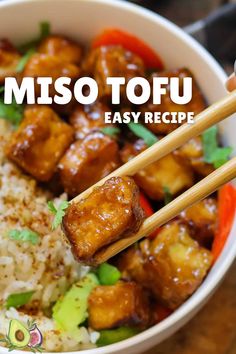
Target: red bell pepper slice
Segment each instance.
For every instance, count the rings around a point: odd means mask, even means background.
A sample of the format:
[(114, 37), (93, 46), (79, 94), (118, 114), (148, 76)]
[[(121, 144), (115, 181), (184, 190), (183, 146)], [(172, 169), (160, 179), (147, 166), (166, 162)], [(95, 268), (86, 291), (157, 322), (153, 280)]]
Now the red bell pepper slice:
[(136, 54), (143, 59), (144, 63), (148, 69), (152, 69), (163, 70), (164, 66), (162, 61), (158, 54), (142, 40), (131, 34), (115, 28), (110, 28), (112, 29), (107, 29), (95, 38), (92, 44), (92, 48), (96, 48), (102, 46), (116, 45), (120, 45), (126, 49)]
[[(154, 211), (150, 203), (144, 194), (141, 191), (140, 196), (140, 204), (146, 215), (146, 217), (148, 217), (154, 214)], [(160, 228), (154, 231), (154, 232), (149, 235), (150, 238), (154, 238), (156, 237), (160, 230)]]
[(218, 201), (218, 218), (219, 222), (218, 226), (213, 243), (212, 248), (212, 252), (214, 261), (216, 261), (223, 249), (229, 234), (232, 227), (236, 211), (236, 191), (235, 187), (231, 184), (227, 184), (221, 188), (219, 192)]

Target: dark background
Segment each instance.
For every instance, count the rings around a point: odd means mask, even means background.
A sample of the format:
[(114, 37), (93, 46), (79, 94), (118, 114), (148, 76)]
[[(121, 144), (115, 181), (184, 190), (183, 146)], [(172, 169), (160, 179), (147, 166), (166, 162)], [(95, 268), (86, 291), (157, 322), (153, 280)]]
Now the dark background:
[[(223, 6), (234, 2), (236, 8), (236, 0), (131, 0), (131, 2), (138, 4), (154, 11), (172, 21), (181, 27), (184, 27), (197, 21), (204, 19)], [(210, 36), (207, 49), (211, 51), (213, 49), (212, 53), (228, 73), (233, 72), (233, 64), (236, 57), (236, 9), (228, 22), (232, 22), (228, 29), (219, 21), (215, 23), (213, 31)], [(213, 27), (211, 25), (211, 33)], [(233, 20), (235, 15), (235, 21)], [(235, 23), (235, 25), (231, 24)]]

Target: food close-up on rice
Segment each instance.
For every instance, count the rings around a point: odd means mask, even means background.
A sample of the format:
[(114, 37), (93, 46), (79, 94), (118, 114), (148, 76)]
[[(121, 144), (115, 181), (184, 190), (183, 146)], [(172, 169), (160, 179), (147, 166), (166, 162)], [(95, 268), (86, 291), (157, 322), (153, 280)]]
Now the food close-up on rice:
[[(18, 47), (8, 39), (0, 39), (0, 345), (7, 350), (23, 350), (35, 352), (68, 352), (111, 345), (130, 338), (162, 322), (181, 308), (202, 285), (222, 252), (233, 223), (236, 205), (236, 192), (233, 184), (226, 184), (216, 193), (214, 188), (187, 204), (162, 222), (145, 229), (145, 225), (163, 208), (169, 209), (181, 194), (212, 175), (216, 169), (227, 163), (233, 150), (231, 146), (223, 146), (218, 127), (212, 124), (207, 130), (201, 129), (193, 136), (148, 164), (142, 164), (134, 173), (120, 173), (116, 170), (138, 160), (154, 147), (168, 140), (168, 135), (184, 125), (188, 112), (198, 116), (208, 107), (208, 101), (194, 73), (187, 67), (166, 67), (160, 55), (134, 33), (130, 33), (118, 28), (106, 28), (97, 34), (91, 42), (82, 44), (62, 33), (54, 33), (50, 22), (40, 21), (39, 36)], [(53, 79), (47, 93), (57, 98), (56, 82), (65, 76), (69, 79), (70, 86), (75, 88), (83, 77), (92, 78), (98, 89), (98, 96), (93, 102), (79, 101), (75, 96), (65, 104), (40, 102), (42, 92), (38, 79), (48, 77)], [(127, 89), (128, 83), (137, 77), (145, 78), (153, 97), (137, 106), (128, 100)], [(27, 92), (20, 103), (15, 94), (10, 104), (6, 102), (9, 75), (19, 87), (26, 78), (32, 79), (35, 102), (28, 102)], [(191, 82), (192, 96), (181, 104), (172, 101), (172, 77), (184, 92), (185, 81)], [(125, 83), (120, 92), (120, 105), (112, 103), (112, 89), (107, 83), (108, 77), (125, 77)], [(106, 122), (106, 113), (131, 113), (132, 109), (141, 117), (140, 121)], [(157, 112), (167, 114), (182, 113), (182, 121), (145, 121), (146, 112), (153, 115)], [(167, 80), (162, 102), (154, 102), (154, 82), (163, 78)], [(126, 246), (119, 246), (124, 241)]]
[[(0, 313), (0, 332), (3, 337), (8, 331), (10, 319), (17, 319), (26, 324), (28, 320), (35, 319), (44, 339), (43, 346), (47, 351), (66, 351), (92, 347), (93, 334), (83, 326), (80, 330), (81, 334), (81, 345), (67, 334), (60, 333), (55, 327), (54, 321), (45, 316), (43, 311), (47, 310), (73, 283), (87, 273), (88, 267), (83, 266), (74, 260), (69, 247), (66, 243), (60, 228), (52, 231), (52, 217), (47, 207), (47, 201), (51, 198), (50, 193), (37, 187), (36, 181), (25, 175), (13, 164), (5, 159), (4, 148), (11, 132), (10, 124), (0, 119), (0, 247), (0, 300), (1, 306), (12, 293), (22, 293), (30, 291), (34, 291), (30, 305), (19, 311), (13, 307), (8, 310), (1, 308)], [(39, 242), (35, 245), (29, 242), (11, 240), (8, 235), (9, 230), (27, 228), (34, 230), (40, 237)], [(55, 200), (56, 205), (68, 197), (64, 194)]]

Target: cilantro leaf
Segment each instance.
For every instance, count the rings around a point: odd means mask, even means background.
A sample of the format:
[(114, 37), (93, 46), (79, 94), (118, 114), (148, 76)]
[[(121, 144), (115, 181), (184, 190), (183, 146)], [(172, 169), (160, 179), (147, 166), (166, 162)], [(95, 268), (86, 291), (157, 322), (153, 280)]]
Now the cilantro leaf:
[(163, 190), (164, 194), (164, 201), (165, 205), (166, 205), (170, 203), (172, 201), (173, 197), (168, 186), (164, 186)]
[(52, 201), (49, 201), (47, 205), (48, 205), (48, 209), (55, 215), (52, 225), (52, 230), (54, 230), (60, 225), (65, 214), (65, 210), (68, 208), (69, 204), (70, 203), (66, 201), (62, 201), (60, 205), (59, 205), (57, 209), (56, 207)]
[(231, 147), (220, 147), (218, 144), (217, 136), (218, 134), (218, 130), (217, 126), (213, 126), (205, 131), (202, 136), (203, 144), (204, 161), (208, 163), (214, 164), (212, 165), (216, 168), (217, 168), (221, 166), (226, 162), (227, 162), (230, 155), (233, 150)]
[(158, 141), (158, 139), (154, 134), (141, 124), (139, 123), (138, 123), (131, 122), (127, 124), (129, 128), (134, 134), (140, 138), (142, 138), (146, 144), (146, 145), (150, 147), (151, 146)]
[(23, 117), (23, 115), (24, 105), (20, 105), (15, 102), (15, 100), (10, 104), (5, 104), (3, 99), (0, 99), (0, 118), (10, 121), (13, 125), (18, 126), (20, 123)]
[(8, 236), (13, 240), (25, 242), (29, 242), (34, 245), (36, 245), (39, 241), (40, 238), (39, 235), (31, 230), (27, 229), (19, 230), (14, 229), (9, 232)]
[(9, 295), (6, 301), (6, 307), (7, 309), (12, 308), (10, 307), (18, 308), (26, 304), (30, 301), (31, 298), (34, 293), (34, 291), (27, 291), (29, 292), (17, 293)]
[(22, 72), (26, 64), (30, 58), (35, 52), (35, 48), (30, 48), (23, 56), (18, 63), (18, 64), (16, 68), (16, 72), (20, 73), (21, 72)]
[(217, 148), (212, 154), (212, 160), (215, 168), (218, 168), (224, 164), (228, 161), (229, 157), (233, 151), (233, 148), (229, 147), (219, 147), (221, 148)]
[(48, 201), (48, 205), (47, 203), (48, 207), (49, 211), (50, 211), (54, 214), (56, 214), (57, 210), (53, 202), (52, 201)]
[(115, 136), (120, 133), (120, 129), (117, 127), (104, 127), (100, 129), (102, 133), (106, 134), (104, 135)]

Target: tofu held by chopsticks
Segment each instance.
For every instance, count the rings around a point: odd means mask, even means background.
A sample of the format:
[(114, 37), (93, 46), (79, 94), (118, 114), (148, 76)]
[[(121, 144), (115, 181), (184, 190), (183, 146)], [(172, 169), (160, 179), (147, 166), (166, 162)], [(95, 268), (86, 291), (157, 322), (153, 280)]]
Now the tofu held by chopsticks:
[(139, 190), (133, 179), (129, 177), (113, 177), (106, 181), (102, 186), (95, 188), (87, 198), (78, 202), (72, 202), (68, 208), (63, 219), (63, 229), (72, 247), (73, 254), (78, 261), (88, 264), (92, 264), (92, 260), (95, 253), (103, 247), (138, 230), (144, 218), (144, 212), (140, 205), (139, 196)]

